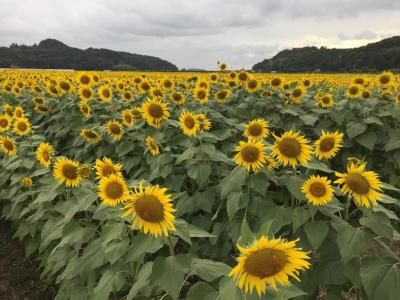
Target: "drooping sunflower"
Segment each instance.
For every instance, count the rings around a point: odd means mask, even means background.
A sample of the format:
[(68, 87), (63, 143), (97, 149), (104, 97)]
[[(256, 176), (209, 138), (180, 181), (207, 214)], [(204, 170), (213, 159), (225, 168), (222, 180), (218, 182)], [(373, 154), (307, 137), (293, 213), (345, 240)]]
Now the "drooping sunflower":
[(17, 147), (15, 141), (11, 138), (3, 136), (4, 137), (0, 137), (0, 150), (9, 156), (13, 156), (16, 155), (17, 151)]
[(107, 177), (113, 174), (118, 174), (122, 176), (121, 170), (123, 165), (119, 164), (114, 164), (110, 158), (104, 157), (102, 158), (104, 159), (96, 159), (95, 165), (96, 171), (96, 179), (100, 179), (104, 177)]
[(50, 110), (48, 106), (46, 105), (37, 105), (37, 107), (36, 105), (34, 109), (35, 111), (35, 112), (45, 115), (49, 113)]
[(83, 128), (80, 132), (81, 137), (87, 142), (93, 143), (97, 143), (101, 138), (99, 134), (94, 130), (90, 130), (90, 129)]
[(124, 130), (122, 124), (115, 120), (109, 120), (105, 126), (105, 130), (110, 137), (114, 140), (120, 140), (122, 137), (124, 133)]
[(36, 151), (36, 158), (41, 165), (47, 168), (50, 166), (52, 159), (54, 151), (53, 147), (50, 144), (46, 143), (41, 143), (38, 147)]
[(315, 154), (320, 160), (325, 159), (330, 159), (334, 157), (342, 146), (343, 138), (343, 133), (339, 133), (338, 131), (332, 133), (330, 132), (325, 132), (322, 129), (322, 133), (320, 137), (315, 143)]
[(29, 120), (25, 117), (19, 117), (21, 118), (16, 118), (14, 122), (13, 130), (16, 134), (20, 136), (24, 136), (28, 135), (31, 131), (31, 126)]
[(173, 213), (175, 210), (171, 202), (171, 196), (167, 193), (167, 189), (159, 187), (158, 185), (154, 186), (148, 186), (144, 187), (142, 182), (139, 187), (135, 189), (133, 194), (126, 203), (124, 207), (125, 212), (122, 217), (131, 215), (132, 223), (132, 228), (136, 226), (146, 234), (150, 234), (157, 237), (163, 235), (168, 236), (170, 231), (175, 231), (175, 217)]
[(200, 131), (202, 132), (206, 132), (210, 130), (212, 125), (211, 120), (208, 118), (207, 118), (206, 114), (202, 113), (198, 114), (197, 113), (196, 117), (200, 124)]
[(145, 102), (142, 104), (143, 115), (146, 120), (147, 124), (153, 127), (158, 128), (161, 126), (161, 122), (169, 118), (170, 113), (169, 113), (167, 104), (156, 99), (150, 99)]
[(34, 98), (33, 97), (32, 102), (35, 106), (38, 105), (42, 105), (46, 103), (46, 100), (44, 98), (38, 97), (39, 98)]
[(245, 129), (243, 134), (250, 140), (262, 140), (267, 137), (270, 133), (268, 128), (269, 124), (268, 121), (267, 121), (263, 119), (259, 118), (251, 121), (247, 124), (245, 125)]
[(32, 186), (33, 182), (31, 178), (27, 177), (24, 177), (22, 180), (22, 184), (24, 187), (28, 187)]
[(321, 176), (315, 176), (313, 175), (307, 180), (303, 184), (301, 189), (304, 194), (309, 202), (316, 206), (328, 204), (332, 200), (333, 196), (333, 189), (331, 185), (331, 181), (327, 177)]
[(111, 174), (110, 176), (101, 178), (98, 187), (98, 193), (104, 204), (110, 206), (115, 206), (120, 203), (126, 201), (129, 197), (129, 190), (123, 178), (120, 174)]
[(182, 105), (184, 104), (186, 100), (184, 95), (182, 93), (174, 92), (173, 92), (170, 97), (170, 101), (177, 105)]
[(112, 90), (109, 86), (105, 85), (104, 85), (100, 87), (98, 91), (98, 94), (100, 98), (103, 102), (107, 103), (111, 102), (113, 96), (112, 94)]
[(72, 188), (79, 186), (80, 182), (81, 182), (82, 178), (79, 173), (79, 162), (70, 159), (64, 158), (59, 158), (54, 164), (54, 168), (53, 170), (54, 176), (60, 183), (64, 183), (68, 187), (74, 187)]
[(196, 136), (200, 129), (200, 123), (196, 115), (188, 111), (183, 111), (180, 116), (179, 118), (180, 124), (181, 129), (185, 135), (192, 136)]
[(351, 99), (359, 98), (361, 96), (362, 92), (362, 90), (359, 85), (353, 84), (354, 85), (350, 85), (346, 93), (346, 96)]
[(194, 97), (198, 102), (203, 104), (208, 102), (209, 98), (209, 90), (204, 88), (196, 87), (193, 92)]
[(274, 157), (284, 166), (290, 165), (295, 169), (299, 163), (305, 165), (306, 165), (311, 158), (312, 152), (312, 147), (308, 143), (310, 142), (298, 132), (289, 131), (284, 133), (281, 137), (275, 137), (276, 141), (272, 147), (272, 156)]
[(318, 105), (323, 108), (328, 108), (333, 106), (334, 104), (333, 96), (331, 94), (327, 93), (318, 97)]
[(258, 173), (261, 168), (262, 168), (266, 161), (266, 155), (265, 153), (266, 149), (264, 145), (261, 141), (240, 141), (238, 147), (237, 145), (235, 149), (237, 153), (234, 158), (237, 165), (241, 166), (246, 169), (249, 173), (251, 169), (254, 173)]
[(91, 115), (91, 108), (87, 102), (88, 101), (80, 101), (79, 107), (80, 109), (80, 111), (85, 118), (89, 118)]
[(153, 156), (156, 156), (160, 154), (160, 151), (158, 145), (156, 144), (151, 136), (147, 136), (145, 142), (145, 143), (148, 148), (150, 152)]
[(353, 164), (348, 165), (347, 169), (347, 173), (343, 173), (335, 172), (335, 175), (340, 178), (335, 181), (336, 184), (341, 185), (341, 192), (345, 195), (352, 196), (355, 200), (358, 205), (368, 207), (377, 205), (377, 201), (381, 199), (383, 195), (379, 192), (382, 190), (382, 184), (379, 178), (378, 174), (372, 171), (365, 171), (366, 163), (357, 166)]
[(130, 109), (126, 109), (121, 112), (121, 117), (123, 124), (127, 127), (129, 127), (135, 124), (135, 119), (133, 117), (132, 110)]
[(4, 132), (9, 130), (11, 126), (12, 120), (12, 118), (7, 114), (3, 114), (1, 115), (0, 116), (0, 132)]
[(273, 239), (269, 240), (268, 237), (263, 236), (250, 247), (246, 248), (237, 245), (241, 255), (237, 259), (238, 264), (230, 271), (229, 276), (236, 278), (236, 285), (247, 293), (251, 293), (255, 288), (259, 296), (265, 293), (267, 285), (276, 291), (277, 283), (284, 285), (290, 285), (289, 277), (292, 277), (299, 281), (298, 274), (300, 270), (304, 270), (309, 268), (310, 264), (307, 260), (311, 258), (300, 248), (296, 248), (296, 242), (299, 240), (291, 241), (286, 241), (282, 239)]

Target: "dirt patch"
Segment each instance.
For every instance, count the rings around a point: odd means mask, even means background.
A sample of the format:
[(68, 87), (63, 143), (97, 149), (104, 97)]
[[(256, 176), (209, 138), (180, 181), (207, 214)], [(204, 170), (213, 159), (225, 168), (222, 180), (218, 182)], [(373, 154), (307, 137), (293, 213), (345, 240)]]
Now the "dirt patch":
[(27, 258), (22, 244), (12, 238), (13, 232), (10, 225), (1, 221), (0, 224), (0, 300), (23, 300), (27, 299), (32, 300), (53, 300), (56, 293), (56, 289), (41, 280), (40, 277), (41, 269), (34, 257)]

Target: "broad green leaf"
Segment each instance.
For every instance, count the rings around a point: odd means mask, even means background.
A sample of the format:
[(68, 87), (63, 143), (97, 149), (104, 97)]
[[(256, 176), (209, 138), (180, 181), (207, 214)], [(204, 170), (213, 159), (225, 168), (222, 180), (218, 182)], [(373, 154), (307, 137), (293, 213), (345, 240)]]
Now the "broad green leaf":
[(195, 163), (197, 164), (193, 164), (188, 168), (187, 172), (189, 177), (193, 179), (201, 186), (203, 185), (209, 181), (209, 177), (212, 171), (211, 165), (207, 163)]
[(372, 237), (361, 228), (355, 228), (348, 226), (342, 226), (338, 232), (337, 237), (337, 242), (339, 247), (340, 253), (343, 259), (344, 263), (345, 263), (367, 251), (371, 245), (372, 245), (373, 241)]
[(297, 176), (291, 176), (285, 181), (286, 185), (286, 186), (291, 194), (296, 198), (300, 200), (304, 200), (306, 199), (304, 194), (301, 192), (301, 188), (304, 183), (304, 180), (301, 178)]
[(309, 169), (317, 170), (322, 171), (328, 173), (334, 173), (334, 171), (329, 168), (323, 163), (319, 161), (315, 160), (312, 160), (305, 166)]
[(390, 222), (390, 220), (385, 214), (381, 212), (377, 212), (368, 216), (363, 217), (359, 220), (360, 224), (369, 228), (378, 235), (386, 237), (392, 240), (393, 236), (393, 228)]
[(109, 294), (114, 291), (117, 291), (121, 289), (125, 282), (124, 275), (120, 272), (116, 272), (109, 270), (111, 269), (106, 269), (101, 275), (100, 281), (97, 285), (94, 290), (94, 296), (96, 300), (108, 300), (109, 298)]
[(248, 245), (252, 244), (255, 239), (255, 236), (248, 224), (245, 216), (242, 221), (241, 228), (241, 240), (242, 244), (247, 245)]
[(149, 285), (150, 281), (151, 273), (152, 275), (153, 262), (148, 262), (141, 267), (139, 272), (136, 277), (136, 280), (132, 286), (126, 299), (127, 300), (133, 300), (143, 288)]
[(315, 251), (320, 246), (325, 239), (329, 231), (329, 225), (325, 222), (320, 221), (316, 222), (307, 222), (304, 226), (304, 228), (307, 238)]
[(231, 269), (231, 267), (221, 262), (219, 262), (207, 259), (202, 259), (194, 258), (192, 262), (192, 264), (191, 268), (192, 272), (200, 277), (205, 280), (210, 282), (222, 276), (227, 276)]
[(376, 133), (372, 132), (366, 132), (356, 138), (356, 140), (358, 143), (371, 151), (372, 151), (376, 142), (378, 137), (377, 137)]
[(219, 295), (216, 300), (245, 300), (241, 291), (236, 285), (234, 279), (229, 277), (225, 277), (220, 281), (219, 286)]
[(244, 169), (239, 166), (238, 166), (234, 169), (233, 169), (231, 173), (221, 181), (220, 185), (221, 189), (221, 198), (226, 198), (227, 195), (231, 192), (235, 190), (239, 190), (244, 183), (248, 175), (248, 174)]
[(208, 284), (200, 281), (200, 282), (195, 283), (190, 289), (187, 295), (186, 300), (200, 300), (211, 299), (206, 297), (213, 294), (216, 292), (215, 289)]
[(352, 121), (346, 124), (346, 131), (349, 138), (352, 139), (366, 131), (367, 127), (367, 125), (363, 123), (352, 122)]

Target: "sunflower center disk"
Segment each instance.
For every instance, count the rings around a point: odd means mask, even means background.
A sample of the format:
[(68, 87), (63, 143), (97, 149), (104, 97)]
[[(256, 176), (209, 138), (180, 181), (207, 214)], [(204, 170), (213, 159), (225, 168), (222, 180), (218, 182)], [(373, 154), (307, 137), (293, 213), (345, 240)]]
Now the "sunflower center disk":
[(243, 160), (250, 163), (257, 161), (259, 158), (260, 153), (258, 149), (259, 148), (257, 148), (253, 146), (247, 146), (243, 148), (241, 152)]
[(93, 139), (97, 138), (97, 134), (92, 131), (88, 131), (85, 133), (86, 137)]
[(7, 150), (12, 151), (14, 148), (13, 144), (11, 144), (13, 143), (7, 140), (6, 139), (3, 143), (3, 145)]
[(116, 182), (110, 182), (106, 187), (105, 192), (109, 198), (113, 199), (117, 199), (121, 197), (123, 194), (123, 188), (120, 183)]
[(335, 139), (331, 137), (326, 137), (328, 138), (324, 138), (320, 143), (320, 151), (324, 152), (328, 152), (329, 151), (334, 147), (335, 143)]
[(356, 95), (359, 91), (358, 87), (351, 87), (349, 91), (350, 94), (352, 95)]
[(162, 220), (164, 216), (163, 207), (158, 198), (152, 195), (141, 196), (136, 202), (135, 205), (135, 210), (139, 217), (148, 222), (158, 222)]
[(121, 133), (121, 130), (119, 126), (114, 124), (110, 124), (109, 128), (112, 133), (117, 135)]
[(193, 118), (191, 117), (186, 117), (184, 121), (186, 127), (190, 129), (194, 128), (195, 126), (195, 122)]
[(248, 130), (251, 136), (257, 136), (261, 135), (262, 131), (262, 127), (258, 124), (254, 124), (250, 126)]
[(226, 98), (227, 96), (227, 92), (223, 90), (224, 91), (219, 91), (217, 94), (218, 98), (222, 100)]
[(296, 98), (301, 96), (302, 95), (302, 91), (299, 89), (295, 89), (292, 94), (292, 96)]
[(83, 93), (82, 93), (85, 98), (90, 98), (91, 96), (91, 92), (88, 90), (87, 89), (83, 90)]
[(17, 126), (20, 131), (26, 131), (27, 129), (27, 124), (23, 122), (19, 122)]
[(103, 92), (103, 96), (107, 98), (110, 97), (110, 92), (108, 90), (104, 90)]
[(358, 194), (367, 194), (370, 189), (370, 185), (367, 179), (363, 176), (359, 174), (349, 174), (345, 181), (350, 190)]
[(281, 84), (281, 80), (278, 78), (276, 78), (272, 80), (271, 83), (272, 86), (279, 86)]
[(64, 176), (65, 177), (70, 180), (73, 180), (77, 178), (77, 168), (75, 166), (69, 165), (64, 165), (62, 168), (62, 172)]
[(379, 80), (380, 80), (380, 83), (383, 84), (387, 84), (390, 80), (389, 76), (387, 75), (382, 75)]
[(321, 197), (321, 196), (325, 195), (326, 191), (326, 188), (324, 184), (320, 182), (314, 182), (316, 183), (312, 183), (310, 187), (310, 192), (313, 196), (317, 197)]
[(153, 105), (150, 105), (149, 109), (149, 113), (152, 117), (157, 118), (159, 118), (163, 116), (163, 111), (161, 106), (156, 104), (151, 104)]
[(283, 138), (278, 144), (278, 148), (281, 153), (286, 156), (291, 158), (295, 158), (298, 157), (301, 152), (301, 147), (300, 143), (296, 140), (292, 138)]
[(251, 89), (253, 89), (257, 87), (257, 81), (253, 80), (250, 80), (248, 84), (248, 87)]
[(105, 177), (107, 177), (113, 174), (115, 174), (118, 172), (111, 166), (107, 165), (102, 168), (102, 175)]
[(6, 119), (1, 119), (0, 122), (0, 127), (4, 127), (4, 128), (8, 126), (8, 120)]
[(50, 159), (50, 155), (48, 151), (46, 150), (42, 152), (42, 157), (45, 161), (49, 161)]
[(199, 99), (204, 99), (206, 96), (206, 92), (202, 90), (201, 90), (197, 92), (197, 95)]
[(330, 98), (325, 96), (325, 97), (322, 98), (322, 102), (325, 104), (329, 104), (330, 102)]
[(250, 254), (246, 260), (244, 268), (248, 273), (252, 275), (262, 279), (273, 276), (277, 274), (284, 269), (287, 262), (287, 258), (286, 254), (279, 250), (271, 249), (262, 249), (254, 252)]

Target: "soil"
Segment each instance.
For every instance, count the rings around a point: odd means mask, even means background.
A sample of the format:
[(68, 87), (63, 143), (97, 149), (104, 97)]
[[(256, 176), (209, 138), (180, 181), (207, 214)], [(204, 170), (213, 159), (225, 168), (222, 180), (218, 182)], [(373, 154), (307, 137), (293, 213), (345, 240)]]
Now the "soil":
[(53, 300), (56, 293), (55, 287), (48, 284), (40, 279), (41, 269), (39, 264), (32, 255), (32, 257), (26, 257), (22, 243), (19, 242), (13, 238), (13, 231), (10, 224), (0, 221), (0, 300)]

